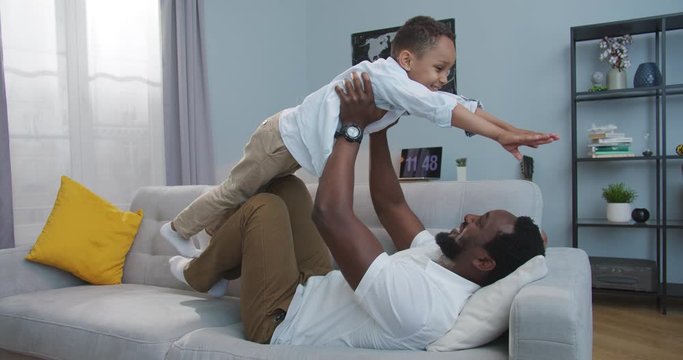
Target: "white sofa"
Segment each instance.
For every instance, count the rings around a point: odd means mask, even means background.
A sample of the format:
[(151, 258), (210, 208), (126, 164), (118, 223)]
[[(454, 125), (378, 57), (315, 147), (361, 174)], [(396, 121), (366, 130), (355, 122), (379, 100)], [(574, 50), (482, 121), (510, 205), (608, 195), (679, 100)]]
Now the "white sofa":
[[(548, 248), (547, 253), (548, 276), (526, 286), (517, 294), (511, 310), (509, 331), (497, 340), (479, 348), (446, 353), (271, 345), (260, 345), (244, 340), (239, 315), (238, 281), (232, 281), (230, 295), (218, 300), (189, 290), (174, 279), (169, 272), (167, 260), (175, 252), (158, 234), (159, 227), (209, 187), (203, 186), (181, 186), (177, 187), (148, 187), (140, 189), (132, 202), (131, 209), (144, 209), (144, 217), (135, 241), (127, 257), (122, 285), (90, 286), (67, 273), (23, 259), (30, 247), (0, 250), (0, 359), (171, 359), (178, 360), (201, 359), (438, 359), (528, 359), (535, 360), (590, 359), (592, 351), (592, 319), (590, 269), (586, 254), (578, 248)], [(402, 183), (407, 200), (429, 230), (449, 229), (458, 224), (466, 213), (481, 213), (498, 207), (519, 215), (530, 215), (540, 226), (542, 219), (542, 195), (534, 183), (518, 180), (455, 182), (450, 181)], [(372, 230), (391, 253), (395, 249), (374, 214), (367, 185), (357, 185), (354, 204), (358, 215)], [(309, 189), (315, 193), (315, 184)]]

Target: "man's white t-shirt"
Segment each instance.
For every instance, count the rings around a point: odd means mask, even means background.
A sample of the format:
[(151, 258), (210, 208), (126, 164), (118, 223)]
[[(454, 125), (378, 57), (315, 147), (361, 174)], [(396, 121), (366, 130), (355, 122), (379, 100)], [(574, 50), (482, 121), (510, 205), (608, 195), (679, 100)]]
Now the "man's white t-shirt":
[(383, 118), (366, 126), (366, 134), (384, 129), (405, 113), (424, 118), (441, 127), (451, 127), (452, 110), (459, 104), (466, 107), (470, 112), (475, 112), (479, 102), (446, 92), (433, 92), (423, 85), (410, 79), (404, 69), (392, 58), (373, 61), (364, 61), (348, 69), (334, 78), (330, 83), (306, 97), (300, 105), (281, 111), (279, 127), (283, 142), (296, 161), (307, 171), (319, 177), (332, 150), (334, 142), (334, 134), (339, 125), (340, 100), (335, 91), (335, 86), (339, 85), (343, 87), (343, 79), (350, 79), (352, 72), (366, 72), (370, 75), (376, 106), (387, 111)]
[(354, 293), (338, 269), (323, 276), (310, 277), (305, 285), (299, 285), (283, 322), (277, 327), (271, 340), (272, 344), (342, 346), (361, 348), (421, 350), (450, 330), (468, 298), (478, 289), (478, 285), (446, 269), (434, 262), (441, 254), (433, 236), (425, 230), (417, 235), (408, 249), (389, 256), (384, 252), (373, 261)]

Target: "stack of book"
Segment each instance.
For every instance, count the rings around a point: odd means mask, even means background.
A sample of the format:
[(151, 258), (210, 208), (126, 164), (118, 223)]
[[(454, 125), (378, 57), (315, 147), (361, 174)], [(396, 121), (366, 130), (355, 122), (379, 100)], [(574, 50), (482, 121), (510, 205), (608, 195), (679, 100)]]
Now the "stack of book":
[(617, 127), (613, 125), (599, 126), (594, 125), (589, 131), (588, 137), (590, 141), (588, 145), (589, 149), (588, 156), (592, 158), (630, 157), (634, 157), (635, 155), (631, 149), (632, 137), (626, 137), (624, 133), (616, 132)]

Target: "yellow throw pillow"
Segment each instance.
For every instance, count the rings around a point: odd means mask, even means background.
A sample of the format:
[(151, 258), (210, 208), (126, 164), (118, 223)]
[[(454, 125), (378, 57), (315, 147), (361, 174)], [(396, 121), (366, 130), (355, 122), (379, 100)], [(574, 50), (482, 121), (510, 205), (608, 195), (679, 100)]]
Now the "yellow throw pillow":
[(125, 257), (131, 246), (142, 219), (143, 213), (141, 209), (135, 213), (122, 210), (70, 178), (62, 175), (60, 188), (53, 208), (40, 235), (26, 258), (28, 260), (55, 267), (68, 272), (91, 284), (121, 284)]

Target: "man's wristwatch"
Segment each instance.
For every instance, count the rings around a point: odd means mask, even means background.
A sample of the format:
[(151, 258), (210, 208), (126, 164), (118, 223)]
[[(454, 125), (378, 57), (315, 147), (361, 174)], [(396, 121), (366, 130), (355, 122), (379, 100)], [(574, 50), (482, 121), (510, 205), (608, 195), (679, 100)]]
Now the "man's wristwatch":
[(335, 138), (342, 136), (349, 142), (354, 142), (361, 143), (363, 135), (363, 131), (358, 125), (351, 123), (347, 124), (343, 124), (341, 128), (335, 132)]

